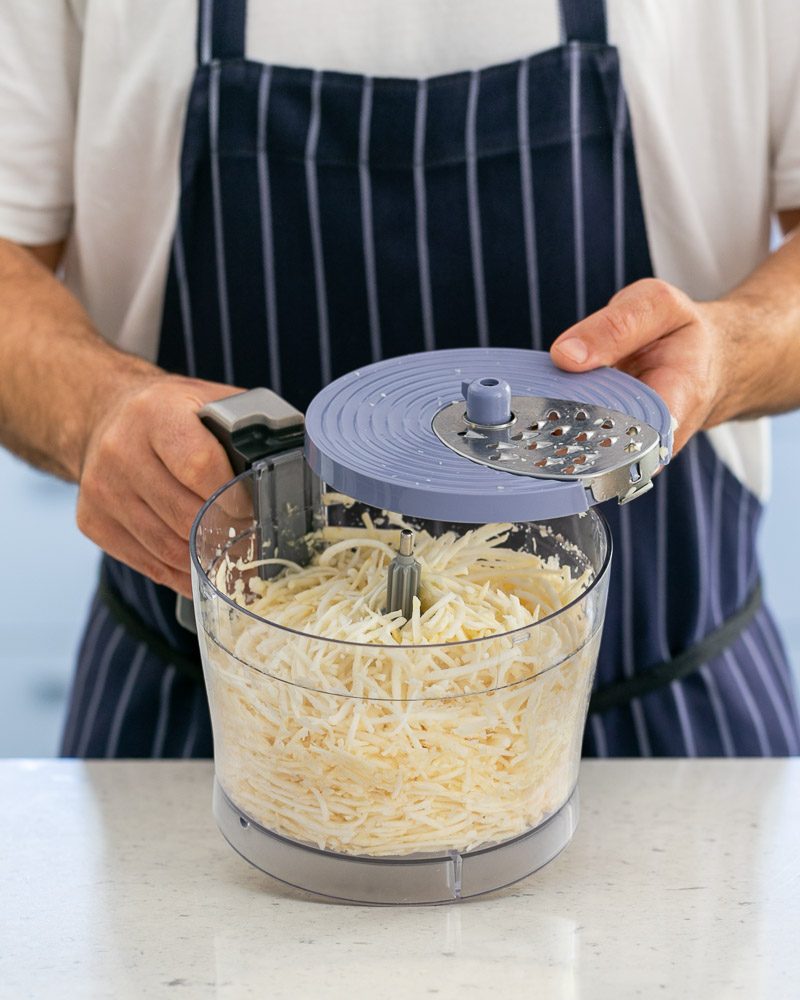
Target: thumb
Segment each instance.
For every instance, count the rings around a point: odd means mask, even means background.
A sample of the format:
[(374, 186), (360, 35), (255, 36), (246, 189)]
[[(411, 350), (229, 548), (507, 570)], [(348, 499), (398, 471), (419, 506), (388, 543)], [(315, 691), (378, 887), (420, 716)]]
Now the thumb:
[(550, 351), (555, 364), (568, 371), (584, 371), (603, 366), (614, 365), (654, 341), (680, 328), (693, 320), (692, 303), (682, 292), (665, 282), (657, 279), (643, 279), (621, 290), (609, 301), (608, 305), (585, 318), (562, 333), (552, 345)]
[(207, 404), (244, 392), (243, 388), (222, 383), (189, 378), (184, 378), (183, 382), (187, 392), (187, 397), (192, 399), (198, 410)]

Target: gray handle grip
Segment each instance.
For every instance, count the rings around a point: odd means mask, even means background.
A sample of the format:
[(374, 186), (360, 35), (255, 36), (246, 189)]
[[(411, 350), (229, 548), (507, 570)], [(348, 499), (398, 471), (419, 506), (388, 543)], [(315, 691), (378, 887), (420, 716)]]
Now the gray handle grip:
[[(255, 462), (272, 454), (302, 446), (304, 438), (304, 418), (302, 413), (269, 389), (259, 387), (205, 405), (198, 414), (204, 424), (222, 444), (230, 461), (235, 475), (241, 474)], [(192, 600), (177, 595), (175, 616), (180, 625), (196, 634), (196, 624)]]
[(256, 388), (209, 404), (200, 410), (199, 417), (225, 448), (234, 471), (237, 475), (249, 468), (254, 462), (271, 454), (303, 445), (304, 418), (302, 413), (273, 392), (265, 388)]

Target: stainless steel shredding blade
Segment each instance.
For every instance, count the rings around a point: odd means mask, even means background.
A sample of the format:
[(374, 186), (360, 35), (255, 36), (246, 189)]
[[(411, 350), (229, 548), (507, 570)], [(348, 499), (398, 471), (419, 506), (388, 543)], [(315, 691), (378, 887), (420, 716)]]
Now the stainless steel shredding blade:
[(622, 505), (652, 488), (652, 477), (661, 463), (660, 436), (652, 426), (613, 409), (564, 399), (512, 395), (508, 382), (487, 377), (463, 385), (464, 400), (445, 405), (433, 418), (432, 428), (443, 444), (468, 460), (510, 473), (539, 479), (576, 480), (582, 482), (597, 502), (616, 497)]

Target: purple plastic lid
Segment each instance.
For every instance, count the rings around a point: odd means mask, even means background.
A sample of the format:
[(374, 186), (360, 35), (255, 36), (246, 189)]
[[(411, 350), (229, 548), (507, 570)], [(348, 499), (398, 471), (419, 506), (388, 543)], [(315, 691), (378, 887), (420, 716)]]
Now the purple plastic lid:
[(306, 413), (306, 456), (311, 468), (328, 486), (372, 506), (423, 518), (469, 523), (539, 520), (585, 512), (594, 500), (580, 480), (563, 481), (516, 475), (469, 461), (443, 444), (431, 428), (433, 417), (445, 404), (463, 399), (462, 384), (479, 378), (501, 378), (509, 383), (514, 394), (566, 399), (616, 410), (651, 425), (660, 435), (668, 462), (672, 444), (671, 416), (664, 402), (652, 389), (627, 374), (607, 368), (581, 374), (566, 373), (555, 367), (546, 352), (506, 348), (464, 348), (407, 355), (369, 365), (333, 381), (313, 399)]

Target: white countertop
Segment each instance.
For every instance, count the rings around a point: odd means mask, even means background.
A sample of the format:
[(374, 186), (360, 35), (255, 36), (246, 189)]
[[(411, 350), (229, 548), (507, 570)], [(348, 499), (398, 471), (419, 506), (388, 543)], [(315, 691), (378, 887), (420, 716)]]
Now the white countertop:
[(512, 998), (742, 997), (775, 999), (800, 996), (800, 759), (785, 761), (585, 761), (581, 776), (582, 819), (574, 841), (553, 863), (518, 885), (480, 899), (438, 907), (373, 908), (321, 902), (273, 881), (235, 855), (216, 830), (210, 808), (212, 765), (202, 762), (0, 761), (0, 998), (82, 998), (265, 998), (282, 1000), (309, 998)]

